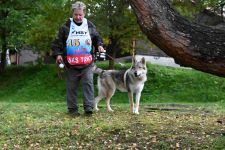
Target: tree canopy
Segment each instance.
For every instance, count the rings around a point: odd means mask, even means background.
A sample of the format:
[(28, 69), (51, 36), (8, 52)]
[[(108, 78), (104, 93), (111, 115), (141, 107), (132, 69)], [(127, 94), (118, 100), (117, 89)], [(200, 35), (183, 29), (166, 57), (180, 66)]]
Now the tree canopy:
[(58, 29), (66, 19), (68, 14), (68, 8), (66, 9), (64, 7), (68, 5), (62, 0), (50, 0), (46, 1), (42, 0), (36, 3), (36, 7), (38, 10), (37, 15), (29, 19), (31, 28), (25, 31), (26, 38), (25, 39), (26, 43), (31, 46), (37, 51), (41, 52), (43, 55), (47, 52), (50, 52), (51, 48), (51, 42), (54, 38)]
[[(114, 57), (119, 53), (129, 53), (132, 49), (132, 41), (135, 37), (135, 39), (142, 38), (143, 35), (136, 21), (135, 15), (132, 10), (129, 6), (127, 2), (122, 0), (97, 0), (93, 1), (91, 0), (87, 0), (83, 2), (87, 5), (87, 12), (86, 17), (90, 20), (96, 25), (97, 29), (103, 37), (106, 48), (109, 54)], [(26, 41), (40, 51), (46, 52), (50, 51), (50, 43), (54, 38), (58, 29), (71, 15), (71, 5), (74, 1), (64, 1), (60, 0), (56, 1), (51, 0), (49, 1), (41, 1), (38, 3), (39, 7), (39, 12), (37, 16), (31, 20), (31, 24), (32, 28), (26, 32), (27, 37)], [(51, 26), (51, 28), (48, 27)]]
[(24, 31), (28, 28), (28, 20), (31, 15), (33, 10), (33, 6), (34, 2), (29, 0), (22, 0), (24, 1), (18, 0), (10, 1), (6, 0), (2, 0), (1, 2), (0, 0), (0, 18), (1, 16), (0, 25), (0, 38), (1, 50), (2, 54), (0, 66), (0, 73), (4, 68), (5, 64), (5, 60), (6, 50), (10, 48), (13, 49), (22, 47), (24, 43), (23, 36)]
[[(67, 0), (51, 0), (47, 1), (43, 0), (15, 0), (11, 1), (5, 0), (0, 0), (0, 14), (1, 18), (0, 23), (0, 30), (1, 36), (0, 41), (2, 54), (0, 68), (4, 68), (5, 58), (5, 53), (7, 49), (18, 49), (24, 46), (31, 46), (42, 54), (46, 52), (50, 52), (51, 41), (54, 39), (59, 27), (63, 24), (65, 20), (71, 17), (71, 4), (75, 1)], [(86, 4), (88, 9), (86, 17), (96, 24), (98, 30), (103, 37), (108, 51), (114, 57), (119, 53), (123, 52), (129, 53), (132, 49), (132, 39), (145, 39), (138, 25), (134, 14), (127, 1), (121, 0), (84, 0), (83, 2)], [(207, 7), (212, 7), (215, 11), (221, 9), (225, 2), (221, 0), (199, 0), (201, 1), (193, 0), (188, 1), (182, 0), (171, 0), (176, 9), (185, 16), (190, 17), (195, 13)]]
[(172, 5), (175, 6), (176, 9), (181, 15), (187, 17), (185, 18), (193, 19), (195, 16), (197, 14), (207, 8), (207, 9), (211, 9), (211, 11), (221, 14), (223, 10), (222, 9), (225, 4), (225, 2), (221, 0), (171, 0)]

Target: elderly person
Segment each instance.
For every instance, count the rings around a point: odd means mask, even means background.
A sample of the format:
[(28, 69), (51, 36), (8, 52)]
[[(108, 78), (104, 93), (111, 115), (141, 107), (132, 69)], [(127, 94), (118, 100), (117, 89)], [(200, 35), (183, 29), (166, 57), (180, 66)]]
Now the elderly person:
[(94, 24), (85, 18), (86, 8), (85, 4), (81, 2), (77, 2), (72, 5), (72, 13), (73, 17), (68, 19), (63, 26), (59, 29), (58, 35), (52, 44), (53, 56), (55, 56), (57, 64), (64, 63), (65, 65), (66, 80), (67, 100), (68, 113), (73, 116), (79, 116), (80, 114), (78, 110), (78, 91), (79, 83), (81, 80), (83, 92), (83, 105), (85, 114), (91, 115), (93, 110), (94, 94), (93, 75), (94, 65), (95, 67), (93, 56), (93, 47), (100, 52), (104, 52), (103, 44), (102, 39), (99, 34), (96, 30)]

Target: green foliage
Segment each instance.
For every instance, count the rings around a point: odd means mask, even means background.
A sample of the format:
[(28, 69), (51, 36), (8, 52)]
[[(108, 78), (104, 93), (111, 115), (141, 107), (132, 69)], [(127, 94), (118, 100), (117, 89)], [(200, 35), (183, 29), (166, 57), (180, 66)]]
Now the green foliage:
[[(109, 39), (113, 39), (116, 49), (122, 49), (123, 52), (129, 52), (132, 48), (131, 49), (133, 37), (136, 39), (144, 37), (140, 30), (135, 17), (132, 10), (131, 10), (126, 2), (121, 0), (115, 1), (114, 0), (110, 1), (106, 0), (102, 1), (94, 0), (96, 1), (89, 0), (83, 1), (87, 6), (87, 12), (86, 17), (92, 21), (96, 25), (97, 29), (101, 34), (103, 38), (106, 45), (110, 44), (109, 43)], [(75, 2), (73, 1), (58, 0), (56, 1), (52, 0), (48, 1), (44, 1), (40, 0), (37, 4), (36, 9), (39, 11), (36, 11), (37, 15), (33, 16), (30, 20), (30, 28), (25, 35), (27, 44), (31, 45), (39, 51), (46, 52), (50, 51), (51, 42), (54, 39), (59, 27), (71, 16), (71, 4)]]
[(36, 10), (37, 15), (33, 16), (30, 20), (30, 29), (26, 31), (25, 35), (26, 39), (26, 43), (32, 46), (38, 51), (45, 52), (50, 52), (51, 48), (51, 42), (54, 39), (58, 29), (63, 23), (67, 18), (65, 9), (64, 7), (65, 5), (63, 0), (50, 0), (48, 1), (39, 1), (36, 6), (37, 12)]
[(21, 35), (22, 35), (27, 28), (28, 24), (28, 20), (31, 13), (32, 7), (34, 3), (32, 1), (28, 0), (22, 0), (24, 1), (19, 0), (16, 0), (12, 1), (5, 1), (1, 2), (0, 9), (0, 18), (1, 16), (0, 25), (0, 31), (1, 35), (0, 42), (1, 45), (6, 44), (6, 48), (11, 48), (9, 49), (14, 50), (15, 46), (17, 48), (19, 48), (23, 45), (24, 41)]
[(188, 19), (192, 19), (196, 16), (193, 16), (198, 13), (207, 8), (217, 12), (221, 13), (222, 6), (225, 5), (225, 2), (221, 0), (202, 0), (198, 1), (184, 0), (171, 0), (172, 4), (179, 13), (184, 16), (188, 18)]
[(203, 5), (203, 3), (199, 2), (201, 1), (198, 1), (194, 3), (192, 1), (186, 0), (172, 0), (172, 4), (179, 13), (183, 16), (184, 16), (189, 19), (193, 19), (195, 14), (196, 14), (201, 11), (205, 8)]
[[(25, 45), (32, 46), (35, 50), (40, 52), (43, 55), (51, 51), (51, 43), (55, 37), (57, 33), (59, 28), (71, 15), (71, 4), (76, 1), (60, 0), (51, 0), (47, 1), (43, 0), (33, 1), (24, 0), (22, 1), (8, 1), (4, 2), (1, 6), (1, 11), (9, 12), (8, 15), (1, 20), (0, 24), (5, 31), (7, 31), (7, 45), (13, 47), (21, 47)], [(115, 0), (108, 1), (108, 0), (101, 1), (97, 0), (93, 1), (91, 0), (82, 1), (87, 5), (87, 13), (86, 17), (95, 23), (104, 40), (106, 47), (109, 43), (115, 46), (112, 52), (122, 53), (126, 52), (130, 52), (132, 49), (132, 39), (146, 39), (141, 32), (133, 12), (126, 1), (120, 0), (115, 1)]]
[[(131, 9), (126, 1), (120, 0), (114, 1), (116, 0), (105, 0), (101, 1), (96, 1), (93, 6), (93, 4), (91, 3), (87, 3), (90, 10), (90, 13), (88, 17), (94, 21), (99, 31), (104, 38), (104, 41), (108, 44), (113, 44), (116, 49), (121, 49), (123, 53), (124, 52), (130, 52), (132, 49), (132, 40), (135, 39), (139, 39), (143, 38), (143, 34), (141, 32), (132, 9)], [(116, 51), (115, 48), (114, 51)]]
[(7, 49), (10, 49), (11, 51), (20, 49), (20, 48), (24, 46), (24, 40), (25, 42), (23, 35), (25, 31), (29, 28), (29, 21), (28, 21), (32, 13), (35, 2), (28, 0), (4, 0), (0, 2), (0, 47), (1, 55), (0, 72), (4, 72), (6, 57), (5, 59)]
[(222, 0), (201, 0), (201, 4), (202, 2), (205, 7), (209, 7), (214, 8), (214, 10), (219, 8), (224, 5), (225, 5), (225, 2)]

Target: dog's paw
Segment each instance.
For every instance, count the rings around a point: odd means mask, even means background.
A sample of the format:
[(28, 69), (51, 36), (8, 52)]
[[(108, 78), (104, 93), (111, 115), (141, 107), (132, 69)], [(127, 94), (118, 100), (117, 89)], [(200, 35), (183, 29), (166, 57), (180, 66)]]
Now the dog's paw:
[(115, 111), (111, 109), (107, 110), (110, 112), (114, 112)]
[(139, 114), (139, 113), (138, 109), (134, 109), (133, 112), (135, 114)]
[(138, 111), (133, 113), (136, 114), (138, 115), (140, 113)]
[(134, 113), (135, 112), (135, 108), (133, 107), (131, 107), (130, 110), (131, 113)]
[(95, 109), (94, 107), (94, 111), (96, 111), (96, 112), (100, 110), (96, 107)]

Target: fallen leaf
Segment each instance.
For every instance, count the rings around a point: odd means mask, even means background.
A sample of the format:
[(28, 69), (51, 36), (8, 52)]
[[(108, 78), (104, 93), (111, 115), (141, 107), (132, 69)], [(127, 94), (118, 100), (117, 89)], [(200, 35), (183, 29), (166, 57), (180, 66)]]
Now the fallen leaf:
[(176, 148), (179, 148), (180, 146), (180, 144), (178, 143), (176, 143)]
[(156, 136), (153, 136), (151, 141), (152, 143), (156, 143), (157, 141), (157, 140)]

